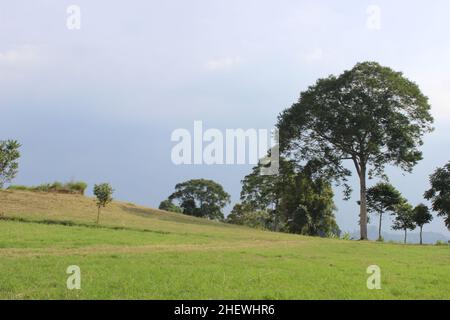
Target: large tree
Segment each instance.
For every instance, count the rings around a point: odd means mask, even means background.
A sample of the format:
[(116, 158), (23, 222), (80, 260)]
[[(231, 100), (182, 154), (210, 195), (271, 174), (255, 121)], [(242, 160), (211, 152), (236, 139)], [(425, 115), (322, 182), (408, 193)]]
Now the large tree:
[(416, 225), (420, 228), (420, 245), (424, 244), (423, 243), (423, 227), (424, 225), (429, 223), (433, 220), (433, 216), (430, 212), (429, 208), (425, 205), (424, 204), (420, 204), (414, 208), (413, 215), (413, 220)]
[(346, 184), (347, 178), (352, 172), (345, 167), (344, 159), (352, 162), (359, 177), (360, 201), (360, 238), (367, 240), (367, 215), (366, 192), (367, 177), (384, 176), (384, 169), (387, 164), (393, 164), (409, 172), (422, 157), (419, 147), (422, 143), (422, 136), (433, 129), (431, 125), (433, 121), (427, 97), (423, 95), (417, 85), (404, 77), (401, 73), (373, 62), (365, 62), (358, 64), (352, 69), (337, 77), (332, 75), (324, 79), (320, 79), (312, 86), (302, 93), (297, 103), (280, 114), (278, 124), (280, 139), (280, 149), (283, 154), (294, 158), (300, 162), (314, 160), (322, 165), (321, 172)]
[(21, 146), (17, 141), (13, 140), (7, 140), (5, 141), (0, 141), (0, 188), (3, 188), (5, 184), (10, 182), (14, 179), (18, 172), (18, 159), (20, 158), (20, 154), (19, 149)]
[(450, 161), (443, 168), (439, 168), (430, 176), (430, 180), (431, 188), (425, 192), (425, 198), (432, 201), (432, 209), (438, 213), (438, 216), (444, 217), (446, 226), (450, 231)]
[(205, 217), (211, 219), (223, 220), (224, 216), (221, 210), (228, 204), (230, 203), (230, 195), (226, 193), (221, 185), (211, 180), (201, 179), (194, 179), (175, 185), (175, 192), (169, 196), (168, 200), (172, 201), (177, 200), (184, 214), (200, 217)]
[(381, 233), (382, 223), (383, 214), (387, 212), (394, 214), (395, 212), (395, 206), (401, 203), (402, 199), (402, 195), (395, 187), (388, 183), (381, 182), (372, 187), (367, 190), (367, 205), (369, 212), (375, 213), (379, 215), (378, 240), (382, 239)]
[(266, 175), (262, 174), (262, 169), (267, 165), (260, 163), (252, 169), (251, 173), (244, 177), (242, 181), (242, 188), (240, 196), (242, 202), (247, 209), (251, 209), (254, 211), (265, 211), (271, 215), (273, 224), (271, 228), (274, 231), (279, 231), (280, 223), (280, 218), (279, 205), (285, 189), (286, 185), (292, 181), (292, 178), (295, 174), (294, 163), (281, 158), (279, 160), (280, 170), (279, 174), (273, 175)]

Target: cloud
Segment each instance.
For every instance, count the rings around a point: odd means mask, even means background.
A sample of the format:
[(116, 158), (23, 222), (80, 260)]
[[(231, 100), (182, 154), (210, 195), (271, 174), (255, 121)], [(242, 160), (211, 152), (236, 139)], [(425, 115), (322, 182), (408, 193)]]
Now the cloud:
[(242, 58), (240, 57), (224, 57), (222, 58), (209, 60), (205, 65), (205, 68), (210, 71), (217, 71), (226, 70), (241, 64), (242, 62)]

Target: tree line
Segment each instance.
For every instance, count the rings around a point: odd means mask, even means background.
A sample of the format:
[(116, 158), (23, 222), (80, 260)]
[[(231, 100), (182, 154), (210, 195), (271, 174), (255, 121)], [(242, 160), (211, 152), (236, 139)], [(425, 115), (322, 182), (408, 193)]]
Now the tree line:
[[(352, 192), (347, 180), (353, 173), (346, 166), (347, 162), (352, 164), (359, 179), (359, 214), (360, 240), (367, 240), (367, 225), (370, 220), (369, 212), (379, 217), (379, 239), (382, 238), (381, 226), (385, 213), (394, 216), (393, 230), (404, 230), (406, 243), (407, 231), (419, 227), (421, 235), (423, 227), (432, 220), (432, 210), (442, 217), (450, 231), (450, 163), (436, 170), (430, 177), (431, 188), (425, 192), (424, 199), (431, 201), (431, 210), (424, 204), (412, 205), (389, 182), (384, 170), (388, 164), (409, 173), (423, 157), (419, 149), (423, 142), (423, 136), (433, 130), (433, 118), (430, 113), (431, 106), (417, 85), (398, 72), (374, 62), (363, 62), (337, 76), (332, 75), (319, 80), (300, 95), (298, 101), (279, 115), (277, 123), (280, 140), (280, 171), (278, 175), (269, 176), (260, 174), (263, 164), (256, 166), (242, 181), (241, 201), (235, 205), (226, 219), (222, 211), (230, 202), (230, 195), (216, 182), (204, 179), (196, 179), (177, 184), (173, 193), (159, 205), (160, 209), (276, 231), (318, 236), (338, 236), (340, 231), (335, 219), (333, 184), (344, 185), (344, 199), (349, 200)], [(0, 188), (17, 175), (20, 144), (15, 140), (0, 141)], [(104, 185), (93, 189), (97, 196), (99, 209), (111, 201), (112, 187)], [(367, 181), (377, 177), (384, 181), (368, 188)]]

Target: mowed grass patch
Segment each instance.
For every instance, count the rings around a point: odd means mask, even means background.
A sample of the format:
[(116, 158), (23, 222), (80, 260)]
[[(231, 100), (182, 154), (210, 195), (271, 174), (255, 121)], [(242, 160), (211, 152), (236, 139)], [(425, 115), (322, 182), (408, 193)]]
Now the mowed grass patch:
[[(450, 299), (449, 262), (447, 248), (434, 248), (433, 260), (428, 259), (432, 256), (414, 247), (414, 260), (393, 245), (387, 245), (384, 251), (366, 244), (361, 244), (354, 248), (352, 243), (341, 243), (350, 246), (351, 257), (333, 249), (333, 243), (311, 241), (286, 248), (273, 247), (259, 248), (238, 247), (234, 249), (216, 250), (183, 250), (134, 254), (123, 253), (70, 255), (64, 256), (2, 257), (0, 268), (0, 299), (92, 299), (96, 298), (113, 299), (419, 299)], [(382, 269), (382, 290), (368, 290), (366, 284), (368, 263), (377, 263)], [(70, 265), (77, 265), (81, 267), (82, 290), (69, 291), (66, 287), (66, 268)], [(390, 258), (389, 254), (396, 255), (395, 259)]]
[(193, 244), (208, 243), (208, 238), (201, 235), (149, 232), (138, 230), (117, 230), (98, 227), (69, 226), (28, 222), (6, 221), (0, 220), (0, 249), (11, 248), (78, 248), (88, 246), (97, 246), (101, 245), (118, 246), (138, 246), (156, 244), (173, 244), (180, 243)]

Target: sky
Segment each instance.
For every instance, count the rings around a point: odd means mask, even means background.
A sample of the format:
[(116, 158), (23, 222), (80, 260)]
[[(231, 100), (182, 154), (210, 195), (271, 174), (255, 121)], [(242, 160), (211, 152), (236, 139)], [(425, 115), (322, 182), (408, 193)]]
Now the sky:
[[(110, 182), (115, 189), (115, 199), (156, 207), (171, 193), (176, 183), (193, 178), (208, 178), (221, 183), (232, 196), (233, 203), (239, 200), (240, 181), (251, 169), (252, 165), (175, 165), (170, 158), (174, 144), (170, 134), (181, 127), (193, 132), (194, 121), (201, 120), (205, 129), (274, 128), (278, 114), (296, 101), (300, 93), (319, 78), (341, 73), (362, 61), (375, 61), (399, 71), (418, 84), (430, 100), (435, 121), (435, 131), (425, 137), (424, 157), (411, 174), (405, 175), (395, 168), (387, 168), (392, 182), (414, 205), (424, 201), (422, 195), (429, 186), (427, 176), (450, 160), (450, 37), (450, 2), (446, 0), (422, 1), (400, 0), (396, 1), (204, 0), (115, 1), (109, 0), (20, 0), (10, 1), (0, 0), (0, 139), (17, 139), (22, 143), (19, 175), (13, 183), (31, 185), (55, 181), (82, 180), (88, 183)], [(358, 225), (357, 191), (348, 202), (342, 201), (341, 190), (336, 188), (337, 221), (343, 231), (354, 231)], [(450, 236), (440, 217), (425, 229)], [(73, 28), (73, 11), (67, 11), (72, 4), (79, 8), (79, 28)], [(357, 179), (352, 177), (352, 182), (357, 190)]]

